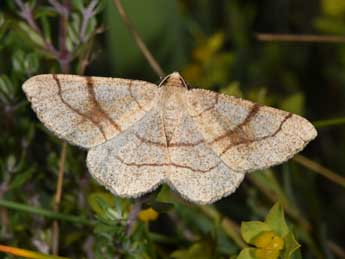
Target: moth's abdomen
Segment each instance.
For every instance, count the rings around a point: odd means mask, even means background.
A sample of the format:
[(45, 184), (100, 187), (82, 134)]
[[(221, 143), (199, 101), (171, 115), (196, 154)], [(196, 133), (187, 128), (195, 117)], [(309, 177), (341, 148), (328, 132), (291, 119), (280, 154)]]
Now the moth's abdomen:
[(171, 141), (174, 135), (175, 130), (177, 125), (181, 119), (183, 113), (178, 110), (181, 109), (181, 105), (179, 105), (177, 100), (175, 99), (177, 98), (170, 97), (167, 101), (165, 105), (164, 104), (163, 115), (162, 113), (163, 118), (164, 130), (165, 132), (168, 145)]

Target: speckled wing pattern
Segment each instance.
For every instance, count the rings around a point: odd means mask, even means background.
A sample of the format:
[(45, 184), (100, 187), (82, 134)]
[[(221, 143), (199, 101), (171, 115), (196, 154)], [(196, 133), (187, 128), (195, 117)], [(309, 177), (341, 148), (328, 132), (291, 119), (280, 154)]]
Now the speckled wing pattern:
[(46, 127), (60, 137), (71, 143), (85, 148), (89, 148), (105, 142), (110, 139), (116, 136), (144, 116), (147, 110), (151, 109), (157, 89), (156, 85), (146, 82), (135, 80), (120, 79), (100, 77), (85, 77), (74, 75), (60, 75), (49, 74), (35, 76), (26, 81), (22, 87), (35, 112)]
[(200, 130), (198, 123), (189, 114), (185, 106), (182, 113), (179, 122), (176, 126), (174, 133), (168, 148), (171, 162), (171, 170), (169, 175), (167, 175), (166, 180), (172, 188), (177, 190), (182, 196), (197, 203), (204, 204), (213, 202), (235, 191), (244, 178), (244, 174), (232, 172), (229, 168), (208, 143), (207, 140)]
[(31, 78), (23, 86), (25, 92), (39, 118), (46, 126), (60, 137), (72, 143), (89, 149), (87, 160), (88, 168), (95, 179), (116, 195), (124, 197), (137, 197), (154, 189), (162, 183), (166, 183), (187, 199), (200, 204), (211, 203), (235, 191), (247, 172), (272, 166), (285, 161), (304, 148), (309, 141), (316, 137), (316, 130), (307, 120), (297, 115), (237, 98), (199, 89), (188, 90), (182, 77), (176, 72), (165, 78), (159, 86), (142, 81), (112, 78), (86, 77), (67, 75), (42, 75)]
[(310, 141), (316, 137), (317, 133), (312, 124), (300, 116), (270, 107), (261, 105), (242, 99), (205, 90), (197, 89), (193, 89), (186, 94), (188, 106), (191, 116), (198, 126), (199, 130), (208, 144), (233, 172), (249, 172), (254, 170), (263, 169), (284, 162), (303, 149)]

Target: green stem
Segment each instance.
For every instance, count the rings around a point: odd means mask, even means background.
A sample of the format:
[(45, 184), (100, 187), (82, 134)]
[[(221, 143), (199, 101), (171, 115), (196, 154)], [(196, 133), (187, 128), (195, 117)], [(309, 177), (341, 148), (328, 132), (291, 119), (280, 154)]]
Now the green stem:
[(313, 125), (317, 128), (319, 128), (331, 126), (335, 126), (345, 124), (345, 117), (340, 117), (342, 118), (337, 118), (326, 120), (324, 120), (313, 122)]
[(303, 229), (309, 232), (311, 228), (311, 226), (307, 219), (304, 218), (299, 210), (286, 196), (279, 183), (276, 178), (272, 172), (267, 171), (271, 173), (266, 173), (265, 176), (263, 172), (260, 174), (253, 174), (248, 178), (267, 198), (273, 203), (274, 203), (280, 200), (283, 204), (286, 212), (290, 217), (300, 224)]
[(294, 161), (311, 170), (334, 182), (335, 183), (343, 187), (345, 187), (345, 177), (341, 176), (341, 175), (334, 172), (327, 168), (308, 158), (301, 155), (296, 155), (293, 159)]
[(6, 200), (2, 199), (0, 199), (0, 207), (6, 207), (6, 208), (24, 212), (29, 213), (40, 215), (48, 218), (72, 222), (78, 224), (91, 225), (95, 223), (83, 217), (80, 217), (56, 212), (41, 208), (34, 207), (27, 205)]
[(228, 236), (241, 248), (247, 247), (246, 246), (246, 245), (243, 241), (240, 235), (240, 226), (238, 225), (233, 221), (229, 218), (225, 217), (220, 213), (212, 206), (200, 206), (199, 209), (208, 217), (213, 220), (216, 224), (220, 223), (220, 225), (223, 229), (227, 236)]
[(159, 243), (171, 244), (175, 244), (179, 243), (180, 240), (179, 240), (175, 238), (169, 238), (169, 237), (156, 233), (152, 232), (148, 234), (151, 240)]

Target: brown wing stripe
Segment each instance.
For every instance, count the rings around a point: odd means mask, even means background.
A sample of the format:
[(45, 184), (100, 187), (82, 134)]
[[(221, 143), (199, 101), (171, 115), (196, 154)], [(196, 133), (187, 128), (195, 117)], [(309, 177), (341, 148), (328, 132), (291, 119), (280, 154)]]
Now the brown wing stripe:
[(142, 137), (136, 133), (134, 134), (136, 138), (137, 138), (143, 143), (144, 143), (156, 146), (163, 147), (164, 147), (164, 148), (168, 146), (164, 143), (156, 142), (146, 139)]
[(120, 127), (110, 116), (101, 106), (97, 100), (96, 97), (94, 89), (94, 85), (93, 81), (91, 77), (86, 77), (86, 80), (89, 97), (90, 101), (92, 104), (93, 108), (95, 111), (95, 113), (100, 115), (110, 122), (110, 123), (117, 131), (121, 132), (121, 128)]
[(131, 98), (132, 98), (141, 110), (143, 109), (143, 108), (133, 94), (132, 90), (132, 86), (133, 80), (130, 80), (128, 87)]
[(215, 108), (218, 103), (219, 99), (219, 94), (216, 94), (215, 101), (215, 103), (211, 106), (197, 114), (190, 117), (195, 118), (201, 116), (202, 114), (211, 110)]
[(257, 104), (253, 104), (253, 105), (250, 111), (247, 115), (243, 121), (234, 128), (228, 131), (222, 135), (209, 142), (209, 144), (212, 144), (225, 138), (232, 134), (232, 133), (237, 131), (247, 124), (258, 112), (260, 109), (261, 105)]
[(169, 147), (190, 147), (197, 146), (197, 145), (205, 143), (205, 141), (204, 140), (200, 140), (194, 143), (186, 143), (182, 142), (178, 143), (169, 143)]
[(107, 140), (105, 133), (102, 127), (91, 117), (86, 114), (83, 113), (73, 107), (63, 98), (61, 84), (56, 74), (53, 74), (52, 76), (56, 83), (58, 88), (58, 95), (62, 103), (68, 107), (71, 110), (76, 113), (83, 118), (86, 118), (94, 124), (100, 131), (104, 139)]
[(220, 155), (222, 155), (228, 151), (229, 149), (239, 145), (246, 144), (250, 144), (256, 142), (261, 141), (265, 139), (275, 137), (281, 130), (283, 125), (288, 119), (292, 117), (293, 114), (292, 113), (288, 113), (282, 121), (279, 126), (277, 130), (271, 134), (257, 139), (247, 140), (241, 141), (243, 142), (238, 142), (235, 144), (230, 144), (222, 151)]
[(177, 168), (181, 168), (188, 169), (194, 172), (201, 173), (206, 173), (214, 169), (219, 166), (220, 163), (216, 164), (216, 165), (204, 170), (196, 169), (193, 168), (188, 166), (181, 165), (174, 163), (139, 163), (141, 164), (130, 162), (132, 163), (128, 163), (124, 161), (121, 157), (117, 156), (116, 155), (116, 159), (127, 166), (131, 166), (138, 167), (138, 168), (146, 166), (151, 167), (157, 167), (168, 166), (172, 166)]
[(276, 136), (279, 131), (281, 131), (283, 125), (288, 119), (292, 117), (293, 114), (292, 113), (288, 113), (285, 117), (283, 121), (281, 123), (279, 127), (272, 135), (273, 136), (263, 137), (264, 138), (272, 137)]

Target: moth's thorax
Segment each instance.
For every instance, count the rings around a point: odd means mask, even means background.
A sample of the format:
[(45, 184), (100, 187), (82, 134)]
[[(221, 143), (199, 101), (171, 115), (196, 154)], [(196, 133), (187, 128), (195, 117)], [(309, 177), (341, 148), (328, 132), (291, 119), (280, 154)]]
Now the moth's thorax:
[(160, 86), (165, 88), (174, 87), (183, 88), (187, 88), (187, 85), (185, 81), (181, 75), (177, 72), (174, 72), (167, 76), (161, 81)]
[(163, 121), (166, 137), (168, 144), (170, 143), (173, 138), (176, 126), (182, 117), (185, 103), (183, 99), (185, 94), (188, 90), (185, 85), (183, 78), (177, 73), (173, 73), (162, 83), (161, 88), (161, 108)]
[(185, 94), (188, 90), (185, 85), (186, 85), (183, 79), (180, 75), (180, 74), (176, 72), (174, 73), (173, 73), (168, 76), (162, 81), (160, 90), (161, 92), (161, 104), (163, 109), (169, 111), (173, 111), (177, 112), (182, 108), (183, 104), (183, 98)]

